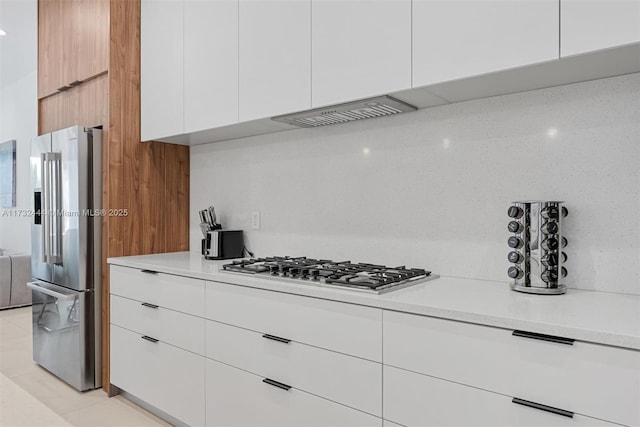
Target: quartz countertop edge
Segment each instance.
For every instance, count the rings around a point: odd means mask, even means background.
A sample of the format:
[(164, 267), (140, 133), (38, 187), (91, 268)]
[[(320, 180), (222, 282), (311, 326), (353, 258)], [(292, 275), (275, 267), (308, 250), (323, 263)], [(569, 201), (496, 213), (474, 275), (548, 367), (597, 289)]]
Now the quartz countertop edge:
[(360, 305), (413, 314), (429, 316), (506, 329), (519, 330), (570, 338), (577, 340), (631, 349), (640, 351), (640, 296), (573, 289), (569, 289), (566, 294), (557, 296), (524, 294), (510, 290), (508, 283), (450, 277), (442, 277), (380, 295), (366, 293), (345, 289), (326, 288), (311, 282), (304, 284), (255, 275), (223, 271), (222, 266), (233, 261), (207, 261), (197, 252), (176, 252), (161, 254), (111, 258), (106, 259), (109, 264), (154, 271), (199, 279)]

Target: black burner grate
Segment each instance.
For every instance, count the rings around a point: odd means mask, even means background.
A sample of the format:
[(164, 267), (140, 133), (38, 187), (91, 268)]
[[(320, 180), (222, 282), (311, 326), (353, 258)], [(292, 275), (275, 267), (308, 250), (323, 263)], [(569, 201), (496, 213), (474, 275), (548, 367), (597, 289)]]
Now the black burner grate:
[(431, 272), (423, 269), (407, 268), (405, 266), (393, 267), (363, 263), (353, 263), (349, 261), (337, 261), (316, 259), (304, 257), (266, 257), (264, 258), (255, 258), (235, 261), (230, 264), (223, 265), (224, 270), (244, 273), (261, 274), (279, 277), (312, 281), (343, 287), (366, 290), (377, 291), (395, 286), (414, 280), (431, 276)]

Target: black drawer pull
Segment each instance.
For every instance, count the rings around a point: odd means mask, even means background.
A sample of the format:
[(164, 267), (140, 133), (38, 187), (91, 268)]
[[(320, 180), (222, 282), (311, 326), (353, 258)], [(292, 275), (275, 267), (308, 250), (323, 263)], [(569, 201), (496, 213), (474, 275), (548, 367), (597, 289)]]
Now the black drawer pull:
[(575, 340), (570, 338), (560, 337), (531, 332), (518, 330), (514, 330), (512, 333), (513, 336), (535, 339), (545, 341), (568, 345), (573, 345)]
[(147, 307), (155, 309), (160, 308), (158, 307), (160, 306), (149, 303), (144, 302), (142, 303), (141, 304), (141, 305)]
[(574, 414), (573, 412), (553, 407), (522, 399), (516, 398), (514, 397), (512, 400), (513, 403), (541, 410), (563, 416), (573, 418)]
[(157, 274), (157, 271), (145, 269), (144, 269), (140, 271), (143, 273), (152, 274)]
[(268, 379), (270, 378), (266, 378), (261, 381), (263, 382), (276, 387), (287, 391), (291, 389), (291, 386), (279, 382), (274, 380)]
[(284, 343), (288, 344), (291, 340), (268, 334), (263, 334), (262, 337), (268, 339)]
[(144, 335), (146, 336), (142, 336), (141, 338), (151, 342), (154, 343), (156, 343), (160, 340)]

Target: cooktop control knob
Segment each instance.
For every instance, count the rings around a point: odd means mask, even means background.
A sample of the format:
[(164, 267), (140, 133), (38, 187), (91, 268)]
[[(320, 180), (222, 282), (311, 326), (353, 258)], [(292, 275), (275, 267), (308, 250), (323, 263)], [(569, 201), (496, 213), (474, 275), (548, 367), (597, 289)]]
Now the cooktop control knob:
[(547, 234), (555, 234), (559, 231), (559, 227), (557, 222), (548, 222), (542, 226), (541, 229), (542, 233)]
[(524, 274), (522, 270), (520, 268), (513, 266), (508, 269), (508, 276), (513, 279), (517, 279), (522, 278)]
[(568, 258), (566, 253), (565, 252), (561, 252), (562, 261), (563, 263), (567, 262), (567, 260)]
[(562, 277), (566, 277), (568, 273), (566, 268), (564, 267), (562, 267), (561, 270), (561, 275)]
[(519, 252), (515, 251), (511, 251), (508, 255), (508, 261), (515, 264), (520, 264), (524, 259), (524, 257)]
[(522, 224), (517, 221), (510, 221), (508, 225), (508, 230), (513, 233), (518, 233), (522, 231), (524, 227), (523, 226)]
[(517, 249), (523, 246), (523, 241), (519, 238), (515, 236), (511, 236), (508, 240), (508, 245), (510, 248)]
[(562, 215), (563, 218), (569, 215), (567, 214), (569, 213), (567, 208), (563, 206), (561, 209)]
[(508, 216), (515, 219), (518, 219), (522, 217), (524, 213), (522, 209), (520, 207), (516, 206), (510, 206), (508, 210)]
[(562, 237), (562, 248), (566, 247), (568, 244), (568, 239), (567, 241), (566, 237)]
[(557, 206), (547, 206), (547, 207), (541, 210), (540, 214), (543, 218), (548, 219), (552, 219), (557, 220), (559, 216), (559, 210)]
[(546, 250), (548, 250), (553, 251), (557, 249), (559, 245), (559, 243), (557, 239), (553, 237), (550, 237), (542, 241), (541, 246)]

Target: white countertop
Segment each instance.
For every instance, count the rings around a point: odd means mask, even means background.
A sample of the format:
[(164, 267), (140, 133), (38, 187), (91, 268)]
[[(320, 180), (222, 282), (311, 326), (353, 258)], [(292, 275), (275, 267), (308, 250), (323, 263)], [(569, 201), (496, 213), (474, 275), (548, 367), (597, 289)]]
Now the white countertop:
[(199, 253), (178, 252), (163, 254), (109, 258), (108, 263), (128, 267), (154, 270), (159, 272), (282, 292), (381, 308), (510, 329), (517, 329), (591, 342), (640, 350), (640, 296), (570, 289), (562, 296), (532, 295), (511, 291), (507, 282), (497, 282), (448, 277), (443, 277), (380, 295), (369, 294), (351, 290), (324, 288), (312, 283), (302, 284), (272, 279), (262, 276), (222, 271), (222, 265), (232, 261), (206, 261)]

